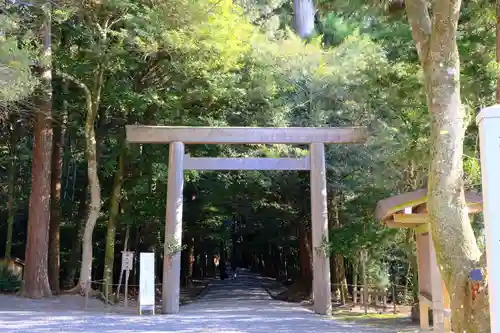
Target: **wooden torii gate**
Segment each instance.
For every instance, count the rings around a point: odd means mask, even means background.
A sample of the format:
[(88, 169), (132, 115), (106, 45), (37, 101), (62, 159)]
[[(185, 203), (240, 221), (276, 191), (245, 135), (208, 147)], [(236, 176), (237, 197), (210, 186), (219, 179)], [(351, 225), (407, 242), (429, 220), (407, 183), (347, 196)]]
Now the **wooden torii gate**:
[[(323, 242), (328, 240), (327, 194), (324, 144), (331, 143), (341, 144), (352, 143), (364, 143), (366, 139), (366, 129), (359, 127), (333, 128), (304, 128), (296, 127), (282, 128), (260, 127), (191, 127), (128, 125), (126, 129), (127, 141), (131, 143), (150, 144), (169, 144), (168, 184), (167, 197), (165, 239), (175, 239), (176, 245), (181, 246), (182, 232), (183, 194), (184, 170), (310, 170), (312, 233), (313, 257), (313, 286), (314, 312), (326, 315), (331, 313), (330, 265), (327, 256), (321, 252)], [(310, 156), (303, 158), (221, 158), (191, 157), (185, 154), (185, 144), (309, 144)], [(181, 266), (180, 253), (176, 253), (171, 260), (165, 256), (163, 270), (162, 313), (178, 313), (180, 296), (180, 270)]]

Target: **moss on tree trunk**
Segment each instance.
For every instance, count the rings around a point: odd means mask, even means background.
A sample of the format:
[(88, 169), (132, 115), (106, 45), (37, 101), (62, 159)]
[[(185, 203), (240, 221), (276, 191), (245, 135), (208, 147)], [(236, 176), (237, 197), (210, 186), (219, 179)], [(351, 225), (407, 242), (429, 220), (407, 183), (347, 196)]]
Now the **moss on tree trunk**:
[(121, 191), (123, 180), (124, 160), (124, 153), (123, 150), (118, 159), (118, 163), (113, 184), (113, 189), (110, 201), (110, 207), (107, 228), (104, 267), (104, 291), (106, 295), (106, 299), (110, 300), (112, 293), (113, 275), (115, 255), (116, 230), (118, 219), (121, 195)]

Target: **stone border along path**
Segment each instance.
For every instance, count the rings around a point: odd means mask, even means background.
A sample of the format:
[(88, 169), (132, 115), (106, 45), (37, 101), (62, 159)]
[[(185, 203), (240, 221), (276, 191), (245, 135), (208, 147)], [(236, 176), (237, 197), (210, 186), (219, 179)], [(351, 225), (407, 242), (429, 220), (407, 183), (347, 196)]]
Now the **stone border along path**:
[(169, 332), (182, 333), (292, 333), (298, 332), (333, 333), (397, 333), (393, 330), (384, 330), (339, 322), (327, 317), (318, 316), (300, 305), (273, 300), (262, 286), (258, 276), (248, 273), (243, 273), (234, 280), (214, 281), (204, 295), (196, 302), (182, 307), (180, 314), (172, 315), (141, 316), (126, 314), (111, 314), (103, 311), (81, 311), (81, 297), (65, 296), (39, 300), (33, 300), (0, 294), (0, 333), (10, 333), (64, 332), (109, 333)]

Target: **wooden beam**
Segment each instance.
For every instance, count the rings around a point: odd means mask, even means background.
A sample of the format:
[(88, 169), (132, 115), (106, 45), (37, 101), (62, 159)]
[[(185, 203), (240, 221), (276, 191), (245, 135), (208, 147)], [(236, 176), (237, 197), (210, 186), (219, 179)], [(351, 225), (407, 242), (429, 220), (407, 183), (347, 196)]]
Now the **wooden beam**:
[(184, 169), (187, 170), (310, 170), (310, 157), (298, 158), (221, 158), (191, 157), (187, 154), (184, 159)]
[(393, 214), (393, 219), (395, 223), (408, 224), (424, 224), (428, 222), (428, 214), (404, 214), (396, 213), (398, 214)]
[(367, 136), (367, 130), (363, 127), (314, 128), (302, 127), (277, 128), (267, 127), (192, 127), (168, 126), (126, 125), (126, 135), (128, 142), (134, 143), (153, 144), (169, 143), (174, 142), (183, 142), (187, 144), (307, 144), (315, 142), (322, 143), (365, 143)]

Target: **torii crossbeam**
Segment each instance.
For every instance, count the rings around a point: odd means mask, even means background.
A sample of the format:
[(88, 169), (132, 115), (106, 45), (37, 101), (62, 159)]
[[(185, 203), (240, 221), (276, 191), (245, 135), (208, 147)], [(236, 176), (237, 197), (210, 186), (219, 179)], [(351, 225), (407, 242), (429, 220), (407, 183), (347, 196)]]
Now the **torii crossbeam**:
[[(330, 268), (327, 254), (321, 252), (322, 244), (328, 237), (327, 195), (324, 145), (330, 143), (340, 144), (355, 143), (364, 143), (366, 139), (366, 129), (362, 127), (323, 128), (297, 127), (282, 128), (260, 127), (190, 127), (127, 125), (126, 130), (127, 141), (131, 143), (150, 144), (170, 144), (169, 159), (165, 239), (174, 238), (180, 247), (182, 236), (182, 214), (184, 170), (310, 170), (312, 234), (312, 247), (319, 250), (313, 251), (313, 283), (314, 309), (317, 314), (331, 314), (331, 301)], [(310, 148), (310, 156), (303, 158), (198, 158), (185, 155), (184, 144), (308, 144)], [(170, 261), (165, 257), (163, 272), (162, 313), (179, 313), (181, 253), (176, 253)]]

